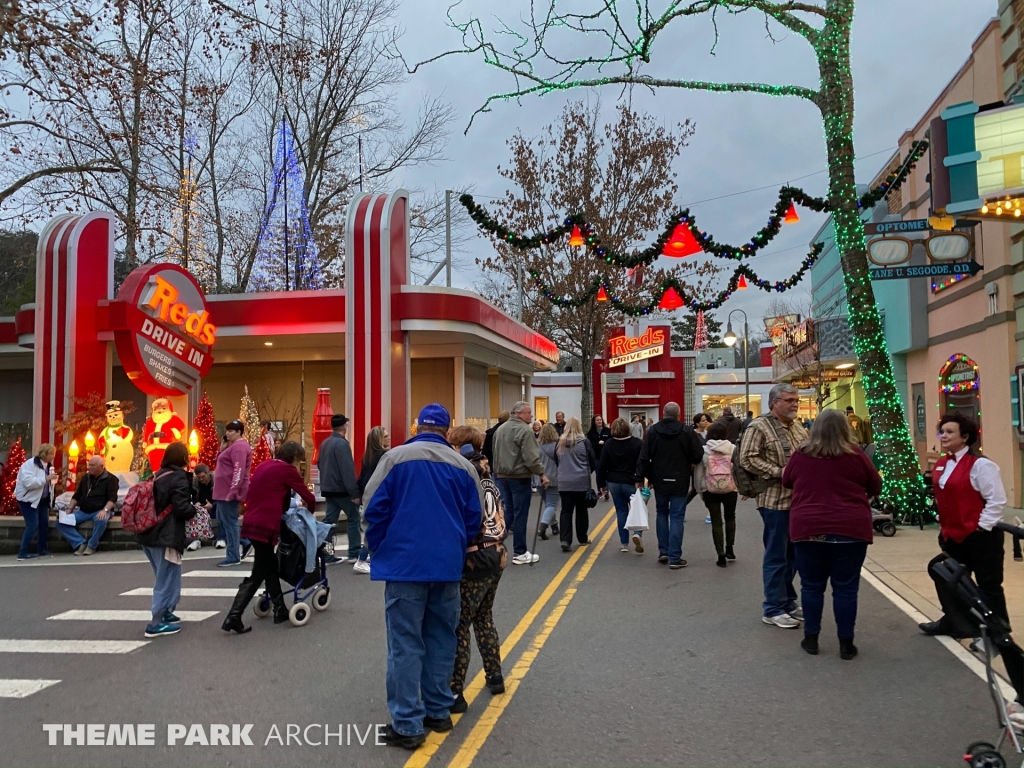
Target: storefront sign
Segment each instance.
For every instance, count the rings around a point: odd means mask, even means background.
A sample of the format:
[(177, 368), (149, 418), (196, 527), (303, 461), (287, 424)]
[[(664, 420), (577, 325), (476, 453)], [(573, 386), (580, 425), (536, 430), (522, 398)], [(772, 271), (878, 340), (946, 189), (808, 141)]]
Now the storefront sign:
[(866, 236), (913, 232), (921, 232), (930, 230), (928, 219), (918, 219), (916, 220), (907, 220), (886, 222), (870, 223), (865, 223), (864, 227)]
[(975, 260), (964, 262), (940, 263), (927, 265), (883, 268), (874, 268), (869, 270), (871, 280), (903, 279), (917, 277), (937, 277), (963, 274), (973, 276), (983, 269)]
[(664, 354), (665, 334), (661, 329), (649, 328), (645, 333), (638, 337), (628, 337), (624, 335), (610, 339), (609, 343), (610, 349), (609, 367), (615, 367)]
[(111, 303), (111, 323), (115, 330), (115, 344), (126, 373), (137, 387), (148, 394), (160, 396), (174, 396), (186, 394), (209, 371), (213, 361), (210, 351), (216, 337), (216, 326), (211, 323), (208, 309), (202, 289), (189, 272), (176, 265), (154, 264), (141, 267), (130, 274), (123, 284), (116, 300)]

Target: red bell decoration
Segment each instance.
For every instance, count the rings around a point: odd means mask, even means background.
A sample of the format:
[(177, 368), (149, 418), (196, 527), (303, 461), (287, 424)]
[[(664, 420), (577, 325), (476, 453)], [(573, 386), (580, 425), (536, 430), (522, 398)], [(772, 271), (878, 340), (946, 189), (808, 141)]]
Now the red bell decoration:
[(788, 209), (785, 214), (783, 221), (786, 224), (791, 224), (798, 223), (800, 220), (795, 204), (791, 201)]
[(579, 227), (574, 225), (569, 241), (569, 246), (574, 247), (584, 246), (584, 240)]
[(599, 302), (604, 302), (608, 301), (608, 295), (604, 287), (601, 285), (595, 299)]
[(669, 287), (663, 294), (658, 306), (660, 309), (667, 310), (675, 310), (684, 305), (683, 300), (676, 291), (674, 287)]
[(737, 284), (736, 288), (739, 290), (748, 288), (748, 284), (743, 274), (740, 274)]
[(676, 226), (669, 240), (665, 245), (663, 252), (664, 256), (676, 258), (681, 258), (701, 252), (702, 249), (691, 231), (689, 225), (680, 223)]

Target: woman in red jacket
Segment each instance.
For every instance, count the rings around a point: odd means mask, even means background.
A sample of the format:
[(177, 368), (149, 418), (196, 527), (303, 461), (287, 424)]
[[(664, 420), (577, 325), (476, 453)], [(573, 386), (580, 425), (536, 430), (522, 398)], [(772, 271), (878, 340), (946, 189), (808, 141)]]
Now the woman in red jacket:
[(865, 453), (852, 441), (848, 421), (841, 411), (830, 409), (821, 412), (805, 442), (794, 451), (783, 473), (782, 485), (794, 491), (790, 511), (790, 533), (801, 583), (805, 635), (801, 645), (808, 654), (817, 655), (826, 584), (832, 582), (833, 604), (842, 660), (851, 660), (858, 654), (853, 642), (861, 568), (873, 536), (869, 499), (881, 492), (881, 477)]
[(247, 632), (252, 628), (243, 626), (241, 617), (252, 598), (264, 582), (273, 605), (274, 623), (283, 623), (288, 617), (278, 575), (277, 558), (274, 549), (279, 537), (282, 516), (288, 508), (292, 490), (298, 493), (309, 511), (315, 509), (316, 497), (308, 490), (298, 468), (305, 457), (304, 448), (293, 440), (281, 444), (275, 459), (261, 463), (250, 478), (246, 510), (243, 520), (241, 535), (252, 543), (255, 553), (252, 572), (242, 583), (222, 627), (223, 631)]

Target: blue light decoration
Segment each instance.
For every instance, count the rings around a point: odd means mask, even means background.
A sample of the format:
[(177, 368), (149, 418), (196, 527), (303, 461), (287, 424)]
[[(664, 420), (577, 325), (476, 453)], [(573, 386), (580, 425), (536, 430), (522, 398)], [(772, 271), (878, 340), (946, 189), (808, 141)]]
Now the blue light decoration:
[(303, 181), (303, 175), (295, 150), (293, 134), (287, 121), (283, 120), (280, 125), (270, 190), (257, 245), (257, 251), (249, 283), (249, 291), (283, 291), (320, 289), (321, 275), (317, 249), (314, 242), (308, 217), (308, 206)]

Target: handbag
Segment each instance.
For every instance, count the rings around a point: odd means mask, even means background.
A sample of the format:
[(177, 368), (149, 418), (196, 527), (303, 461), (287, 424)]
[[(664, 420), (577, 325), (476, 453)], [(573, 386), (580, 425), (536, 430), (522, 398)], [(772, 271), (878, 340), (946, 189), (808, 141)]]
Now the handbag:
[(586, 492), (585, 498), (588, 509), (596, 507), (598, 499), (597, 492), (593, 488), (589, 488)]
[(197, 511), (193, 517), (187, 521), (185, 526), (186, 534), (186, 538), (190, 540), (203, 539), (209, 540), (214, 538), (211, 521), (210, 512), (203, 506), (198, 504), (194, 504)]
[(630, 499), (628, 516), (625, 523), (624, 528), (631, 531), (644, 531), (649, 529), (648, 511), (644, 497), (641, 490), (637, 490)]

